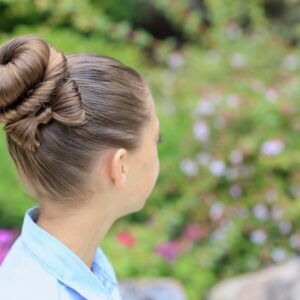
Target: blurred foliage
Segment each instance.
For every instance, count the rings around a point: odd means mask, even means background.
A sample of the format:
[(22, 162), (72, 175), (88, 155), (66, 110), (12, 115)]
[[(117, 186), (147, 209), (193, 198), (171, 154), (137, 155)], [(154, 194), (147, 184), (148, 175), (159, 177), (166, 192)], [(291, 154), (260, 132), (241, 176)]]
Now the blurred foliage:
[(293, 0), (253, 0), (249, 1), (237, 0), (184, 0), (180, 1), (172, 0), (127, 0), (125, 6), (122, 0), (106, 0), (102, 1), (88, 0), (66, 0), (62, 1), (42, 0), (31, 1), (27, 0), (0, 0), (0, 31), (11, 32), (17, 25), (34, 25), (47, 24), (48, 26), (65, 27), (87, 34), (94, 32), (101, 33), (109, 39), (122, 39), (130, 37), (130, 41), (145, 47), (153, 42), (153, 37), (166, 39), (176, 35), (180, 41), (191, 41), (205, 44), (207, 32), (212, 29), (217, 29), (231, 22), (236, 23), (245, 29), (256, 26), (265, 24), (266, 20), (270, 21), (278, 27), (278, 31), (291, 42), (298, 42), (300, 34), (299, 18), (300, 2)]
[[(102, 243), (120, 278), (147, 276), (170, 276), (178, 278), (184, 286), (190, 299), (204, 299), (210, 286), (223, 278), (251, 271), (298, 256), (300, 251), (300, 201), (299, 143), (300, 121), (299, 88), (300, 50), (296, 46), (299, 35), (298, 1), (258, 0), (247, 1), (239, 0), (176, 1), (166, 0), (144, 1), (116, 1), (34, 1), (0, 0), (0, 44), (11, 37), (27, 33), (36, 33), (66, 53), (92, 51), (112, 56), (138, 70), (150, 84), (161, 125), (163, 143), (159, 144), (160, 172), (157, 183), (143, 210), (118, 220)], [(21, 227), (25, 209), (31, 207), (36, 200), (29, 197), (22, 188), (7, 150), (3, 129), (0, 133), (1, 172), (0, 199), (0, 227)], [(128, 240), (119, 238), (120, 233), (126, 232)], [(178, 49), (178, 41), (184, 42)]]

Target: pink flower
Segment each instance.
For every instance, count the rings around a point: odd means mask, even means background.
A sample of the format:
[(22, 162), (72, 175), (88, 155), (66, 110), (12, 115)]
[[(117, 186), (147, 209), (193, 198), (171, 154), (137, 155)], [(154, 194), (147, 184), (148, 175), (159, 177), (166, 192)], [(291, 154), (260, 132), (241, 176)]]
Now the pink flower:
[(117, 241), (121, 244), (122, 244), (127, 247), (131, 247), (135, 245), (136, 241), (134, 237), (130, 232), (124, 231), (117, 234)]
[(188, 224), (185, 228), (183, 234), (183, 236), (192, 241), (195, 242), (202, 240), (206, 235), (207, 233), (207, 229), (203, 227), (198, 224)]
[(10, 249), (1, 249), (0, 247), (0, 265), (2, 263), (6, 256), (9, 250)]
[(17, 236), (18, 235), (16, 231), (15, 230), (5, 229), (0, 229), (0, 265), (9, 251)]

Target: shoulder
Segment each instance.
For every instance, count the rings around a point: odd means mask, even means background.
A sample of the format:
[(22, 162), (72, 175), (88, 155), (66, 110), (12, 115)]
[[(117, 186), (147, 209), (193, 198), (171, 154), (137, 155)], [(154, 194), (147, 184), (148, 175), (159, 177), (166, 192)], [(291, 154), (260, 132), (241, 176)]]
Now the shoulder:
[(58, 283), (57, 279), (46, 271), (43, 267), (41, 262), (39, 263), (36, 258), (27, 251), (24, 247), (20, 238), (18, 238), (6, 256), (0, 267), (0, 299), (4, 299), (17, 300), (21, 299), (26, 300), (37, 300), (39, 299), (48, 300), (58, 299)]

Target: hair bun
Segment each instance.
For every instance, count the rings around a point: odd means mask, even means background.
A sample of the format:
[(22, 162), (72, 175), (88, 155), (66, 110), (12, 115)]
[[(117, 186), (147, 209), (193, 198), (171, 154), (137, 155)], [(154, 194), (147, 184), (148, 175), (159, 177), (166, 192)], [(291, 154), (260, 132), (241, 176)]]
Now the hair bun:
[(48, 46), (44, 41), (32, 36), (25, 36), (21, 38), (16, 38), (7, 42), (0, 47), (0, 64), (1, 68), (0, 79), (0, 103), (1, 107), (12, 104), (14, 101), (18, 100), (20, 96), (24, 94), (25, 91), (30, 89), (40, 81), (44, 75), (49, 61), (50, 50)]
[[(74, 81), (66, 79), (67, 73), (67, 61), (63, 53), (58, 51), (43, 40), (33, 35), (26, 35), (9, 40), (0, 47), (0, 121), (6, 124), (4, 128), (9, 135), (16, 143), (34, 152), (40, 144), (37, 128), (40, 123), (46, 124), (52, 117), (67, 125), (76, 125), (83, 122), (83, 111), (77, 111), (77, 114), (71, 114), (74, 109), (74, 100), (72, 104), (70, 100), (76, 99), (78, 105), (80, 101), (80, 97), (76, 83)], [(59, 101), (54, 101), (57, 94), (60, 94), (60, 100), (66, 99), (64, 104)]]

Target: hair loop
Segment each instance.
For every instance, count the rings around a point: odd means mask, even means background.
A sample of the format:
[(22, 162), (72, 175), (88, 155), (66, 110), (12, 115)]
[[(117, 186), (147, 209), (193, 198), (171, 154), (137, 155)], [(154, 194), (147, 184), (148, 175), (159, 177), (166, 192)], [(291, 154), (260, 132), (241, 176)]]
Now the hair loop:
[(36, 117), (36, 120), (38, 124), (43, 123), (41, 124), (46, 124), (52, 119), (53, 113), (53, 112), (50, 106), (48, 106), (45, 110)]
[(40, 135), (38, 127), (39, 123), (47, 124), (53, 116), (52, 107), (56, 112), (56, 120), (67, 125), (80, 125), (86, 121), (78, 88), (75, 81), (71, 81), (68, 77), (67, 60), (63, 53), (59, 51), (38, 37), (32, 35), (28, 35), (20, 38), (18, 37), (7, 42), (0, 47), (0, 121), (6, 124), (4, 128), (13, 140), (20, 146), (35, 151), (36, 147), (40, 145), (39, 139)]

